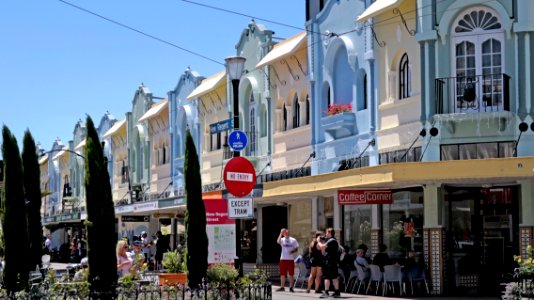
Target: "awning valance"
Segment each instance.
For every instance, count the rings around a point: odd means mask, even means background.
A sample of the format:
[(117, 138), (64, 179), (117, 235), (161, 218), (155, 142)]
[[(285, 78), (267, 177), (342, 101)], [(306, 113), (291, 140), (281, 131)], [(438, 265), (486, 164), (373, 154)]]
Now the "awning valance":
[(163, 100), (153, 105), (138, 121), (139, 122), (141, 122), (149, 119), (156, 116), (164, 110), (168, 105), (168, 100), (166, 99)]
[(187, 96), (188, 101), (189, 100), (199, 97), (208, 93), (212, 91), (221, 85), (226, 83), (226, 71), (222, 71), (218, 73), (207, 78), (203, 80), (201, 84), (191, 92), (192, 93)]
[(123, 119), (123, 120), (115, 122), (115, 123), (103, 136), (103, 138), (106, 138), (113, 135), (119, 131), (120, 129), (124, 127), (125, 128), (126, 119)]
[(288, 55), (295, 53), (300, 46), (305, 44), (306, 40), (306, 32), (302, 32), (285, 40), (275, 45), (271, 51), (256, 65), (256, 68), (259, 68), (278, 60)]
[(69, 149), (66, 147), (65, 147), (60, 151), (54, 156), (53, 156), (52, 160), (56, 160), (62, 156), (68, 153), (69, 152), (65, 151)]
[(330, 195), (339, 189), (358, 188), (403, 188), (409, 186), (419, 186), (427, 184), (513, 184), (525, 179), (533, 179), (534, 157), (520, 157), (518, 158), (502, 158), (479, 160), (462, 160), (429, 162), (395, 163), (335, 172), (313, 176), (263, 183), (263, 192), (262, 199), (256, 199), (260, 202), (270, 199), (293, 199), (300, 196), (304, 197), (312, 195), (316, 196), (320, 195), (325, 196)]
[(401, 4), (403, 0), (377, 0), (368, 7), (356, 20), (358, 22), (364, 22), (368, 20), (368, 19), (378, 15), (384, 12), (385, 10), (393, 8)]

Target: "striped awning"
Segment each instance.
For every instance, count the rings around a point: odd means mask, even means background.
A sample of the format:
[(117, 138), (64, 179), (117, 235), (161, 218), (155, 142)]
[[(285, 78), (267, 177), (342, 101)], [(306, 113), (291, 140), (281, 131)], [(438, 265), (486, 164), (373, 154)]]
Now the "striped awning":
[(113, 126), (103, 135), (103, 138), (106, 138), (113, 135), (118, 132), (121, 128), (125, 128), (126, 119), (123, 119), (123, 120), (115, 122)]
[(220, 72), (215, 74), (203, 80), (201, 84), (196, 88), (187, 97), (188, 100), (190, 100), (204, 95), (214, 90), (218, 87), (226, 83), (226, 71), (222, 71)]
[(288, 55), (293, 54), (300, 48), (300, 46), (304, 45), (306, 41), (306, 32), (302, 32), (285, 40), (275, 45), (271, 51), (256, 65), (256, 68), (259, 68), (278, 60)]
[(364, 22), (368, 20), (368, 19), (376, 16), (382, 13), (388, 9), (394, 8), (395, 7), (401, 4), (403, 0), (377, 0), (368, 7), (356, 20), (358, 22)]
[(153, 105), (138, 121), (138, 122), (142, 122), (156, 116), (164, 110), (168, 105), (168, 100), (166, 99), (163, 100)]

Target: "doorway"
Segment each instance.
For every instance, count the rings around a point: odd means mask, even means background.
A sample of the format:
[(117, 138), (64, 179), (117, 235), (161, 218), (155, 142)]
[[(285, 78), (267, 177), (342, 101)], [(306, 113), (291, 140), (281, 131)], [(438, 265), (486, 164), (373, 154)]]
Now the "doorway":
[(459, 294), (484, 295), (498, 295), (500, 291), (499, 283), (504, 273), (512, 273), (515, 263), (513, 257), (519, 250), (518, 212), (519, 208), (518, 187), (513, 186), (485, 188), (481, 187), (461, 187), (445, 186), (445, 198), (447, 221), (447, 258), (449, 274), (448, 281), (450, 287)]
[(262, 233), (263, 237), (261, 250), (263, 263), (279, 263), (280, 255), (281, 248), (276, 242), (282, 228), (287, 228), (288, 223), (287, 216), (287, 206), (269, 206), (263, 208)]

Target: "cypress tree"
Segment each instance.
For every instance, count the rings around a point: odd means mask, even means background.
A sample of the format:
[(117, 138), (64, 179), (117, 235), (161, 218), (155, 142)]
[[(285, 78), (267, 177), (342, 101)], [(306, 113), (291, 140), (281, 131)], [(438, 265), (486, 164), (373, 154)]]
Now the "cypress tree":
[(2, 224), (4, 233), (5, 251), (4, 286), (10, 294), (24, 289), (28, 286), (29, 272), (28, 262), (29, 252), (29, 248), (28, 229), (24, 190), (22, 164), (17, 141), (5, 124), (2, 130), (3, 145), (2, 143), (2, 153), (4, 161), (4, 186), (2, 199), (4, 211), (2, 217)]
[(103, 151), (92, 119), (88, 116), (86, 120), (87, 135), (85, 152), (85, 181), (87, 218), (86, 222), (87, 236), (87, 248), (89, 268), (88, 280), (90, 285), (90, 292), (99, 299), (110, 299), (114, 296), (118, 278), (117, 273), (116, 246), (117, 240), (117, 236), (115, 232), (115, 216), (109, 175), (107, 169), (107, 163), (104, 158)]
[(30, 269), (34, 269), (36, 265), (41, 265), (41, 260), (43, 245), (43, 235), (40, 212), (41, 204), (40, 177), (40, 172), (36, 147), (35, 142), (29, 130), (27, 130), (24, 135), (23, 142), (22, 160), (24, 173), (24, 183), (25, 195), (27, 203), (28, 226), (28, 230), (30, 249), (29, 265)]
[(185, 179), (186, 205), (185, 223), (186, 231), (186, 245), (187, 253), (186, 257), (188, 273), (188, 285), (193, 288), (198, 287), (206, 276), (208, 264), (207, 260), (208, 254), (208, 239), (206, 229), (206, 211), (202, 196), (201, 180), (199, 162), (194, 142), (189, 130), (186, 130), (186, 141), (184, 167)]

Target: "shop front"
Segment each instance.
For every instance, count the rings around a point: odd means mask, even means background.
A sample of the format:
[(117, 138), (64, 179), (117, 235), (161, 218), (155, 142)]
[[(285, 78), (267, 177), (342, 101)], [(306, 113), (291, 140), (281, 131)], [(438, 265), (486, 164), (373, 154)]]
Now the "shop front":
[[(427, 267), (427, 279), (431, 293), (436, 295), (449, 294), (498, 295), (499, 283), (502, 274), (510, 271), (513, 265), (513, 255), (522, 255), (534, 239), (534, 157), (437, 162), (398, 163), (348, 170), (313, 176), (265, 183), (262, 198), (257, 200), (258, 205), (264, 212), (277, 205), (287, 209), (287, 223), (293, 235), (307, 235), (306, 242), (313, 231), (331, 227), (341, 233), (338, 237), (352, 252), (361, 244), (367, 244), (370, 256), (377, 253), (379, 244), (384, 242), (392, 259), (401, 264), (410, 252), (422, 259)], [(379, 191), (390, 194), (390, 200), (382, 202), (364, 201), (347, 202), (339, 193), (345, 190), (362, 192), (369, 191)], [(269, 226), (273, 223), (266, 219), (258, 219), (262, 226)], [(481, 291), (475, 287), (492, 286)], [(309, 217), (307, 223), (302, 220), (306, 213)], [(304, 223), (306, 228), (297, 226)], [(280, 210), (279, 216), (284, 217)]]

